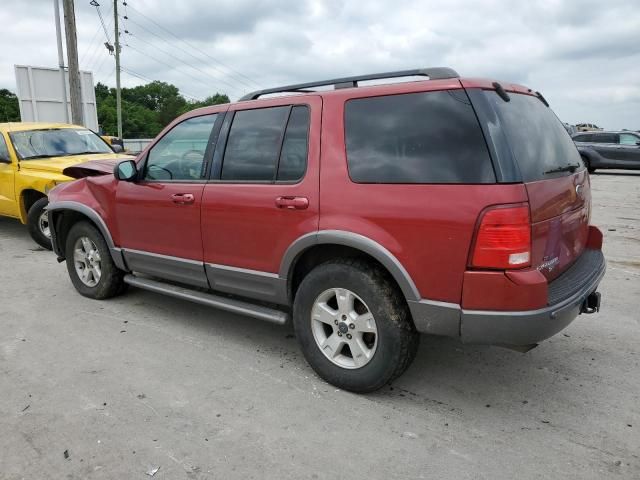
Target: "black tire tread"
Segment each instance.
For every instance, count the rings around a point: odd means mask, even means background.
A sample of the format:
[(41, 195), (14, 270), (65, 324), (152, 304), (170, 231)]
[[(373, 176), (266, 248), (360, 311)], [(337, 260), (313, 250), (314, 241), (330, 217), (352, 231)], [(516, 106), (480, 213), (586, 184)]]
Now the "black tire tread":
[[(343, 266), (355, 270), (361, 274), (361, 278), (367, 283), (369, 288), (376, 293), (377, 298), (383, 305), (384, 310), (391, 313), (386, 317), (399, 333), (399, 346), (393, 353), (393, 357), (391, 361), (395, 368), (384, 377), (368, 385), (360, 385), (356, 388), (342, 387), (355, 392), (364, 393), (374, 391), (393, 381), (405, 372), (416, 356), (420, 338), (411, 319), (408, 307), (401, 292), (386, 271), (369, 261), (359, 258), (342, 258), (327, 261), (317, 266), (314, 270), (330, 265)], [(307, 277), (301, 282), (302, 286)], [(326, 379), (331, 383), (331, 379)]]
[(42, 247), (51, 251), (52, 247), (51, 240), (42, 234), (39, 228), (38, 222), (42, 209), (48, 205), (48, 197), (43, 197), (34, 202), (27, 213), (27, 225), (29, 233), (32, 239)]
[[(95, 226), (90, 223), (85, 221), (81, 221), (72, 226), (67, 237), (65, 252), (67, 259), (67, 267), (71, 280), (78, 292), (84, 296), (98, 300), (107, 299), (123, 293), (126, 289), (127, 285), (123, 280), (125, 272), (118, 269), (115, 265), (112, 258), (107, 244), (102, 235)], [(99, 283), (94, 287), (89, 287), (83, 284), (77, 276), (73, 262), (73, 249), (75, 241), (78, 237), (79, 233), (83, 233), (90, 238), (97, 246), (101, 256), (102, 276)]]

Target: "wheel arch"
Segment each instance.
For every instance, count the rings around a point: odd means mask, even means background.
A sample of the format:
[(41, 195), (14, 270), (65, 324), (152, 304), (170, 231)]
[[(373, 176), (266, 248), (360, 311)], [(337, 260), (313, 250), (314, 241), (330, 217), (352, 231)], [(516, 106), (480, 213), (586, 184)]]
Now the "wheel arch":
[(386, 248), (370, 238), (352, 232), (333, 230), (313, 232), (297, 239), (286, 251), (281, 264), (279, 276), (287, 279), (287, 287), (289, 298), (294, 299), (296, 289), (304, 275), (313, 267), (336, 256), (359, 256), (370, 259), (381, 266), (389, 275), (402, 293), (406, 301), (420, 301), (420, 294), (409, 274), (397, 258)]
[(47, 207), (50, 217), (50, 223), (52, 230), (52, 241), (54, 250), (60, 260), (65, 258), (64, 247), (68, 233), (73, 225), (80, 221), (87, 221), (99, 230), (106, 242), (113, 260), (117, 267), (123, 270), (127, 270), (120, 248), (116, 247), (110, 232), (106, 224), (102, 218), (95, 210), (81, 203), (70, 201), (51, 202)]
[(32, 205), (37, 201), (42, 198), (46, 198), (48, 196), (37, 189), (29, 188), (25, 188), (20, 192), (19, 203), (19, 209), (20, 219), (23, 224), (27, 222), (28, 213)]

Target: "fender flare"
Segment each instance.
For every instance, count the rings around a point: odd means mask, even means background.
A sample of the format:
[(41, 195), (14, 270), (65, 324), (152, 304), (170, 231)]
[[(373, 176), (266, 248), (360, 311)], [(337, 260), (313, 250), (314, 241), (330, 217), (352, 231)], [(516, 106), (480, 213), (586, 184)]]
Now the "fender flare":
[[(48, 204), (47, 211), (51, 212), (72, 211), (80, 213), (90, 219), (98, 228), (106, 242), (113, 260), (117, 267), (123, 270), (127, 270), (121, 250), (115, 246), (112, 236), (106, 224), (100, 215), (93, 209), (81, 203), (72, 201), (55, 201)], [(52, 239), (54, 246), (54, 250), (61, 259), (64, 253), (60, 246), (56, 245), (55, 223), (53, 220), (50, 224), (53, 232)]]
[(351, 232), (339, 230), (323, 230), (309, 233), (300, 237), (291, 244), (286, 251), (281, 262), (279, 273), (280, 278), (288, 279), (298, 259), (304, 251), (316, 245), (329, 244), (341, 245), (357, 249), (373, 257), (385, 267), (398, 284), (407, 301), (419, 301), (421, 297), (419, 292), (411, 277), (399, 260), (387, 249), (375, 241), (362, 235)]

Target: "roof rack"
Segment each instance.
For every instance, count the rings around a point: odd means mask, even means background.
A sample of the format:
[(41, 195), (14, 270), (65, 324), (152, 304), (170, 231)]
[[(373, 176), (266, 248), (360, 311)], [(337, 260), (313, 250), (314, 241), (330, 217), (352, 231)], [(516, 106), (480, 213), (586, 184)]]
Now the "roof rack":
[(307, 90), (310, 88), (331, 85), (336, 89), (358, 87), (358, 82), (382, 79), (386, 79), (415, 76), (423, 76), (427, 77), (431, 80), (442, 79), (459, 78), (458, 73), (453, 69), (446, 67), (434, 67), (432, 68), (426, 68), (391, 72), (379, 73), (325, 80), (310, 82), (254, 91), (242, 97), (239, 101), (255, 100), (264, 95), (278, 93), (312, 93), (314, 90)]

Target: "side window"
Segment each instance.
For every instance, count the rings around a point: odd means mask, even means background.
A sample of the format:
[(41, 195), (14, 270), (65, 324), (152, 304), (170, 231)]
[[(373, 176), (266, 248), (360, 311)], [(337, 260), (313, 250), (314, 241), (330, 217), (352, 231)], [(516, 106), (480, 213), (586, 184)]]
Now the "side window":
[(613, 134), (596, 134), (595, 137), (595, 142), (598, 143), (608, 143), (606, 144), (618, 143), (618, 140), (617, 135)]
[(5, 140), (3, 135), (0, 132), (0, 159), (10, 160), (10, 158), (8, 148)]
[(306, 171), (308, 151), (308, 138), (310, 118), (308, 106), (293, 106), (286, 129), (278, 167), (277, 178), (278, 181), (293, 181), (301, 179)]
[(203, 179), (204, 159), (212, 129), (218, 114), (211, 114), (202, 116), (189, 118), (174, 127), (157, 142), (149, 152), (145, 168), (144, 178), (148, 180), (198, 180)]
[(636, 145), (640, 141), (640, 137), (638, 137), (632, 134), (625, 133), (621, 133), (620, 136), (619, 143), (622, 145)]
[(288, 106), (275, 107), (240, 111), (236, 112), (230, 129), (223, 161), (221, 179), (237, 181), (272, 181), (275, 176), (283, 132), (289, 110)]
[(496, 179), (486, 143), (476, 116), (466, 93), (458, 91), (439, 91), (385, 96), (350, 100), (345, 107), (346, 150), (350, 177), (355, 183), (494, 183)]

